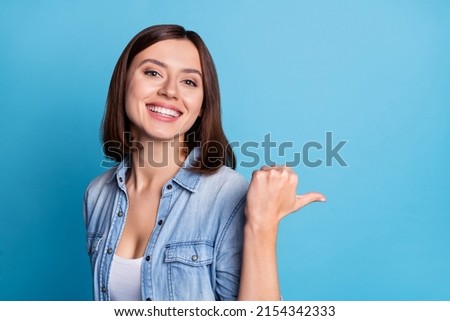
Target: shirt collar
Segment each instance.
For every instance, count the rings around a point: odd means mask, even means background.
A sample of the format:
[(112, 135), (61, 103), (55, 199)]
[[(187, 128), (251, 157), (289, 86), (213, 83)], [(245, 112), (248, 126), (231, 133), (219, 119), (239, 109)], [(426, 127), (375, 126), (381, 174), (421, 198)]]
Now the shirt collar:
[(201, 175), (199, 172), (192, 170), (196, 165), (196, 164), (200, 158), (201, 151), (199, 147), (195, 147), (190, 153), (186, 159), (182, 166), (173, 179), (176, 183), (188, 190), (194, 192), (197, 190)]
[(126, 158), (120, 162), (116, 167), (114, 171), (113, 175), (111, 175), (107, 181), (108, 183), (112, 181), (115, 178), (117, 180), (117, 184), (120, 186), (124, 185), (125, 184), (126, 172), (129, 167), (129, 162), (128, 158), (124, 157)]
[[(192, 192), (196, 191), (200, 182), (201, 174), (191, 169), (196, 166), (196, 162), (199, 160), (201, 151), (199, 147), (195, 147), (189, 154), (181, 167), (178, 171), (173, 179), (177, 184), (186, 189)], [(119, 163), (115, 170), (114, 174), (110, 177), (109, 182), (116, 178), (117, 184), (121, 187), (125, 186), (126, 173), (129, 167), (129, 159), (125, 158), (122, 162)]]

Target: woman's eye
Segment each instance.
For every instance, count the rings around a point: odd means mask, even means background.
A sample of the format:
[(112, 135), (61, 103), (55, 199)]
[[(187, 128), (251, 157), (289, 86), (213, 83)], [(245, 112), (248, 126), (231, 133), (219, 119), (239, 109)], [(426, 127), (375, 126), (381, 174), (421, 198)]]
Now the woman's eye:
[(185, 80), (184, 83), (190, 86), (197, 87), (197, 85), (194, 81), (190, 80)]
[(147, 75), (153, 77), (157, 77), (161, 75), (156, 71), (152, 70), (148, 70), (144, 72)]

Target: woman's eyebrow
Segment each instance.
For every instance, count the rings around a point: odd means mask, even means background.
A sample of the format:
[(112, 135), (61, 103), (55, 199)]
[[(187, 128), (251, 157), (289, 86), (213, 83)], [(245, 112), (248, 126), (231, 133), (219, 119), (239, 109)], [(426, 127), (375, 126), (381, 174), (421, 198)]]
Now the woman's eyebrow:
[[(163, 68), (167, 69), (168, 67), (168, 65), (167, 64), (156, 59), (151, 58), (147, 58), (140, 62), (139, 65), (140, 66), (146, 63), (150, 62), (155, 64)], [(200, 71), (196, 69), (192, 68), (185, 68), (181, 70), (183, 71), (181, 72), (190, 73), (195, 73), (202, 77), (202, 75)]]

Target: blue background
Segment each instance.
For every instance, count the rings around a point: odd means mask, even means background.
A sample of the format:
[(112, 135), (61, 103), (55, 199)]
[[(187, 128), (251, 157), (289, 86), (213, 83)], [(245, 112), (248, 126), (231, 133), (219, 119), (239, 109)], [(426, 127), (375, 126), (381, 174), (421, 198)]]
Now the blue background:
[[(272, 157), (278, 162), (286, 162), (310, 140), (325, 144), (325, 132), (333, 132), (333, 144), (347, 140), (340, 154), (349, 166), (332, 165), (309, 168), (301, 164), (295, 168), (300, 178), (299, 193), (317, 189), (328, 196), (327, 204), (313, 204), (286, 218), (280, 223), (278, 249), (279, 271), (282, 291), (285, 300), (450, 300), (450, 172), (448, 168), (450, 128), (450, 6), (448, 1), (381, 0), (377, 1), (131, 1), (1, 1), (0, 6), (1, 187), (0, 258), (0, 300), (91, 300), (90, 270), (85, 248), (82, 202), (84, 189), (91, 179), (102, 172), (99, 128), (111, 73), (119, 55), (131, 37), (146, 26), (161, 23), (176, 23), (198, 32), (208, 45), (216, 63), (221, 83), (224, 125), (230, 141), (261, 141), (269, 131), (273, 141), (293, 141), (293, 148), (283, 157)], [(253, 168), (239, 167), (239, 171), (249, 179)], [(311, 159), (324, 159), (322, 150), (311, 152)], [(262, 148), (253, 150), (263, 157)], [(247, 159), (239, 152), (239, 160)]]

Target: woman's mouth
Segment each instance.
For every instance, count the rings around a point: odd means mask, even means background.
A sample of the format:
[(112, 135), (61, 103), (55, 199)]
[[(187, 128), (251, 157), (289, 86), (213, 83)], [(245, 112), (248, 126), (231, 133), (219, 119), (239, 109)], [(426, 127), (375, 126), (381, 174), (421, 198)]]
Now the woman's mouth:
[(147, 109), (154, 113), (155, 113), (162, 116), (176, 118), (180, 116), (181, 114), (181, 113), (177, 111), (172, 109), (159, 106), (150, 104), (145, 106), (147, 107)]

